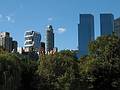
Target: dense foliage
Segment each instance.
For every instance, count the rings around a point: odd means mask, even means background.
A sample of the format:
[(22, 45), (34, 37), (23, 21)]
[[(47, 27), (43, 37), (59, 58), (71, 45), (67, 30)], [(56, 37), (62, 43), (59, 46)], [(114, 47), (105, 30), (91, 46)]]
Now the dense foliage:
[(0, 90), (120, 90), (120, 39), (114, 35), (108, 35), (110, 36), (105, 36), (99, 37), (94, 41), (92, 41), (89, 45), (89, 54), (80, 58), (81, 59), (77, 59), (76, 55), (76, 51), (64, 50), (54, 54), (50, 55), (44, 55), (40, 57), (38, 61), (35, 61), (23, 55), (22, 55), (15, 53), (9, 53), (0, 47)]

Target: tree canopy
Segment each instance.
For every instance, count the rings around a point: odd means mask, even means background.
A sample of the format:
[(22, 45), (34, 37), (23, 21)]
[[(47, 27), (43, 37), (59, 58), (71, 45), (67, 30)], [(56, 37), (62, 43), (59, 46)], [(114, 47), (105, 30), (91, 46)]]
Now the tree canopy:
[(48, 55), (47, 54), (40, 57), (38, 61), (35, 61), (31, 59), (33, 58), (29, 58), (24, 55), (23, 55), (16, 53), (10, 53), (6, 51), (1, 47), (0, 48), (0, 90), (120, 90), (120, 39), (114, 35), (110, 35), (106, 36), (103, 36), (99, 37), (94, 41), (90, 42), (89, 47), (89, 54), (80, 58), (79, 60), (76, 56), (77, 52), (72, 50), (63, 50), (54, 54)]

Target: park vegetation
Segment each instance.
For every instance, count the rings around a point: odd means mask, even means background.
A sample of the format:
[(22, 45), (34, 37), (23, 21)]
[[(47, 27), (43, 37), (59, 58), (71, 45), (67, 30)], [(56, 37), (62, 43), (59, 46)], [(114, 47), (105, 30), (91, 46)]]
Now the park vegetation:
[(64, 50), (61, 51), (51, 55), (43, 55), (38, 59), (40, 60), (33, 60), (17, 53), (10, 53), (6, 51), (1, 47), (0, 48), (0, 90), (120, 90), (120, 40), (117, 36), (113, 35), (109, 35), (107, 36), (103, 36), (99, 37), (94, 41), (90, 42), (89, 47), (89, 53), (79, 59), (76, 56), (76, 51)]

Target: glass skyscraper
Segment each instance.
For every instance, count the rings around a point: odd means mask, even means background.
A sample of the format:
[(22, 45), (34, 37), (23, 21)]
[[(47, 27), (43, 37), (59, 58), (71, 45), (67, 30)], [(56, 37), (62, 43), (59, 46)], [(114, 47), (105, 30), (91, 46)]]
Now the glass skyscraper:
[(107, 35), (112, 34), (112, 33), (114, 29), (114, 18), (113, 14), (100, 14), (100, 31), (101, 35)]
[(80, 14), (80, 23), (78, 25), (78, 45), (79, 53), (79, 57), (85, 55), (89, 54), (88, 53), (88, 45), (90, 41), (94, 40), (94, 16), (90, 14)]
[(1, 46), (6, 50), (10, 52), (12, 51), (12, 37), (10, 37), (10, 33), (8, 32), (0, 32), (0, 46)]

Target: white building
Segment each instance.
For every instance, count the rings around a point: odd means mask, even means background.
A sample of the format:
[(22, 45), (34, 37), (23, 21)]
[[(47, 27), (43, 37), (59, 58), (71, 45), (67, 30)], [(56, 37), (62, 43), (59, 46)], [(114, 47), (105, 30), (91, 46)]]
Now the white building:
[(40, 33), (39, 33), (35, 31), (26, 31), (25, 34), (24, 38), (25, 37), (24, 47), (25, 45), (25, 52), (37, 51), (36, 52), (39, 50), (40, 46), (41, 37)]

